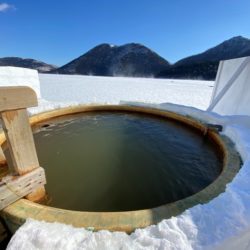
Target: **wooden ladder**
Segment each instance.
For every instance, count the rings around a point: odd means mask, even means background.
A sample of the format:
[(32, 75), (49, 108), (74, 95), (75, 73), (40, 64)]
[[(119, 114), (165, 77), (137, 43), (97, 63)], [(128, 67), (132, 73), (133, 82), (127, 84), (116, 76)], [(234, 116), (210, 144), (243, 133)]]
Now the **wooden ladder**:
[[(1, 179), (0, 184), (0, 210), (21, 198), (25, 196), (28, 199), (32, 201), (38, 201), (45, 197), (45, 190), (44, 186), (46, 183), (45, 173), (43, 168), (39, 166), (39, 163), (37, 155), (32, 132), (27, 111), (28, 107), (38, 106), (37, 96), (31, 88), (25, 87), (0, 87), (0, 117), (2, 121), (3, 128), (10, 154), (10, 159), (7, 159), (9, 170), (9, 174)], [(4, 155), (0, 144), (0, 156), (4, 157)]]

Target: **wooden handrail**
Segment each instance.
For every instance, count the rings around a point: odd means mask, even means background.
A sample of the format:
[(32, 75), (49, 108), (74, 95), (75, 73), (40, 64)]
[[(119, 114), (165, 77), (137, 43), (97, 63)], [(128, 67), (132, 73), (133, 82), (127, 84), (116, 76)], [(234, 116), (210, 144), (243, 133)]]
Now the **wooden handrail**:
[(25, 108), (38, 106), (38, 103), (36, 94), (34, 90), (28, 87), (19, 86), (17, 87), (0, 87), (0, 112), (5, 111)]

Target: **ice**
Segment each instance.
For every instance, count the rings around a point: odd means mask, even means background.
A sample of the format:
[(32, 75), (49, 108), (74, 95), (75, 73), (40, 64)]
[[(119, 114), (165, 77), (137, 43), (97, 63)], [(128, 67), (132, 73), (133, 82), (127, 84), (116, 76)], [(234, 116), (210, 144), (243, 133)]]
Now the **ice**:
[(120, 249), (181, 249), (185, 250), (194, 249), (250, 249), (250, 187), (249, 183), (250, 169), (250, 116), (221, 116), (214, 113), (203, 111), (208, 107), (212, 92), (213, 82), (197, 81), (121, 78), (53, 75), (40, 74), (41, 90), (43, 100), (39, 100), (39, 107), (28, 110), (32, 114), (66, 106), (80, 104), (102, 103), (122, 104), (146, 106), (170, 110), (183, 114), (192, 116), (205, 122), (223, 125), (223, 133), (230, 137), (234, 142), (243, 159), (243, 165), (240, 171), (231, 183), (227, 185), (226, 191), (207, 204), (194, 206), (178, 216), (162, 221), (158, 224), (142, 229), (138, 229), (130, 235), (124, 233), (103, 231), (95, 232), (88, 231), (82, 228), (78, 229), (68, 225), (35, 221), (30, 219), (17, 231), (10, 241), (8, 249)]

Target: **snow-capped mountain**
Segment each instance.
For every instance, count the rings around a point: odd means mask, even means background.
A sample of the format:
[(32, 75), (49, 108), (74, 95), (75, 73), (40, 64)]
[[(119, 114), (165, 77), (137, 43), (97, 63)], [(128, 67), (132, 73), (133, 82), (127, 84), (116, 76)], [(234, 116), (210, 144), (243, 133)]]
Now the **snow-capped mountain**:
[(78, 74), (89, 75), (112, 76), (133, 76), (152, 77), (156, 75), (163, 70), (169, 67), (169, 63), (164, 59), (154, 52), (148, 48), (140, 44), (134, 43), (130, 43), (122, 46), (118, 46), (107, 44), (102, 44), (95, 47), (83, 55), (67, 64), (52, 72), (63, 74)]

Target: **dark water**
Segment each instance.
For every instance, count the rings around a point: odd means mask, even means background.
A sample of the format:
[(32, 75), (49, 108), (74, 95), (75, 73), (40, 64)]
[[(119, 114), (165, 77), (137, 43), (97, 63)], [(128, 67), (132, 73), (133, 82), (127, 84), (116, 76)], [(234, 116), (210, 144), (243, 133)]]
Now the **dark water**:
[(150, 208), (182, 199), (199, 191), (208, 185), (220, 174), (222, 165), (215, 150), (209, 140), (204, 138), (191, 129), (172, 121), (142, 114), (101, 112), (92, 112), (54, 120), (39, 124), (36, 128), (35, 138), (40, 164), (45, 168), (47, 179), (46, 189), (51, 199), (49, 204), (55, 207), (75, 210), (94, 211), (123, 211)]

